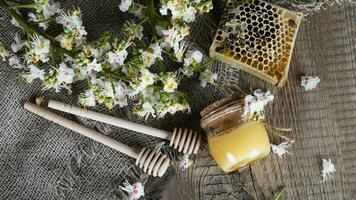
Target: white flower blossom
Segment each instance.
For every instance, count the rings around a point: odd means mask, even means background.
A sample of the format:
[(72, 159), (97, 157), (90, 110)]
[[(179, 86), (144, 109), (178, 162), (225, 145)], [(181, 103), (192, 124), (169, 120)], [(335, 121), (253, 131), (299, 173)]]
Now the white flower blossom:
[(96, 105), (94, 92), (91, 90), (87, 90), (85, 93), (80, 95), (79, 98), (79, 103), (83, 105), (83, 106), (87, 106), (91, 107)]
[(127, 192), (128, 196), (128, 200), (137, 200), (141, 197), (144, 196), (144, 187), (142, 183), (141, 182), (137, 182), (131, 185), (128, 181), (126, 181), (122, 184), (125, 185), (122, 187), (121, 185), (119, 188), (124, 191)]
[(50, 41), (47, 39), (41, 36), (35, 35), (32, 43), (34, 47), (34, 53), (39, 56), (43, 56), (47, 57), (48, 52), (49, 54), (50, 48)]
[(88, 76), (88, 72), (86, 68), (87, 67), (83, 67), (76, 64), (72, 64), (72, 66), (75, 72), (74, 82), (77, 81), (86, 79)]
[(153, 89), (155, 88), (150, 87), (146, 87), (143, 91), (142, 89), (142, 94), (144, 98), (148, 100), (151, 104), (154, 104), (158, 102), (160, 98), (160, 94)]
[[(35, 22), (39, 21), (36, 15), (35, 14), (30, 12), (28, 15), (29, 19), (29, 21)], [(48, 28), (49, 24), (49, 22), (41, 22), (37, 25), (45, 30)]]
[(184, 66), (186, 67), (190, 65), (195, 61), (197, 63), (201, 63), (203, 58), (203, 54), (198, 50), (194, 50), (196, 51), (189, 51), (187, 52), (185, 57), (184, 60)]
[(101, 63), (97, 63), (97, 59), (95, 57), (92, 62), (88, 64), (87, 63), (87, 68), (88, 72), (93, 73), (102, 71), (102, 68)]
[(10, 56), (9, 52), (1, 42), (0, 43), (0, 56), (1, 56), (3, 61), (6, 61), (6, 58)]
[(130, 37), (135, 38), (139, 38), (137, 39), (141, 40), (143, 36), (143, 26), (136, 24), (133, 22), (126, 22), (126, 23), (123, 30), (128, 33)]
[(138, 116), (143, 117), (147, 118), (146, 119), (151, 115), (154, 117), (156, 117), (155, 113), (155, 109), (154, 109), (152, 104), (150, 102), (146, 102), (142, 104), (142, 108), (138, 110), (135, 112)]
[(132, 0), (121, 0), (119, 7), (119, 9), (123, 12), (124, 12), (128, 11), (130, 7), (132, 4)]
[(61, 84), (62, 83), (68, 84), (73, 83), (74, 75), (74, 70), (72, 68), (66, 67), (68, 66), (64, 63), (60, 63), (59, 65), (58, 72), (59, 76), (58, 74), (58, 80)]
[(189, 23), (195, 21), (195, 15), (197, 12), (197, 10), (192, 6), (190, 6), (184, 11), (183, 18), (184, 21)]
[(144, 6), (139, 4), (132, 4), (134, 5), (130, 7), (129, 12), (129, 13), (134, 15), (135, 16), (140, 19), (143, 19), (144, 18), (143, 13)]
[(22, 28), (21, 27), (17, 21), (14, 17), (12, 17), (11, 22), (11, 24), (15, 26), (16, 27)]
[(148, 67), (152, 66), (155, 62), (155, 58), (153, 54), (149, 52), (145, 51), (144, 51), (141, 56), (141, 58), (145, 66)]
[(175, 56), (178, 62), (182, 62), (183, 60), (183, 56), (187, 47), (187, 45), (183, 42), (182, 41), (179, 45), (174, 47), (174, 50)]
[(72, 20), (71, 15), (67, 14), (65, 11), (61, 11), (59, 16), (56, 17), (56, 21), (57, 23), (62, 25), (66, 28), (70, 30), (74, 29), (75, 27), (76, 29), (76, 24), (77, 24), (79, 23), (74, 23)]
[(69, 51), (71, 51), (73, 48), (73, 41), (74, 39), (68, 35), (60, 35), (56, 37), (56, 40), (60, 42), (60, 46), (65, 49)]
[(44, 80), (44, 76), (45, 74), (44, 70), (41, 70), (34, 65), (29, 65), (31, 66), (27, 66), (30, 68), (30, 72), (29, 76), (30, 80), (33, 80), (37, 78), (41, 80)]
[(272, 92), (268, 91), (265, 93), (261, 90), (259, 89), (254, 91), (254, 95), (247, 95), (244, 99), (244, 104), (245, 102), (244, 109), (243, 118), (246, 120), (249, 114), (255, 115), (253, 114), (263, 115), (264, 111), (264, 106), (268, 104), (266, 103), (273, 101), (274, 97), (271, 93)]
[(159, 10), (160, 13), (164, 16), (168, 15), (168, 7), (164, 5), (163, 4)]
[(154, 84), (155, 80), (157, 76), (156, 74), (150, 72), (149, 70), (145, 69), (141, 71), (141, 77), (140, 75), (139, 79), (141, 82), (140, 81), (140, 86), (141, 90), (145, 88), (150, 85)]
[(87, 35), (87, 33), (82, 25), (82, 20), (78, 15), (74, 14), (75, 15), (70, 15), (62, 11), (59, 16), (56, 17), (56, 22), (63, 25), (66, 28), (71, 31), (73, 30), (77, 33), (79, 38), (83, 37), (83, 36)]
[(206, 87), (207, 85), (207, 83), (214, 84), (217, 79), (217, 74), (207, 69), (208, 70), (206, 70), (200, 74), (199, 78), (201, 82), (200, 81), (200, 85), (203, 87)]
[(198, 1), (179, 1), (169, 0), (167, 1), (163, 1), (161, 6), (159, 10), (162, 15), (168, 15), (168, 10), (170, 11), (171, 15), (171, 20), (173, 24), (180, 21), (189, 23), (195, 21), (195, 16), (197, 12), (197, 10), (194, 6), (193, 4), (197, 4), (200, 2)]
[(164, 86), (163, 89), (163, 90), (168, 93), (172, 93), (173, 92), (177, 89), (178, 85), (178, 84), (177, 80), (173, 77), (169, 77), (167, 78), (163, 81)]
[(180, 160), (179, 163), (179, 168), (184, 171), (185, 170), (190, 167), (193, 163), (193, 159), (192, 161), (189, 157), (191, 156), (188, 154), (184, 154)]
[(49, 1), (49, 2), (43, 5), (42, 8), (42, 13), (45, 19), (49, 19), (51, 17), (55, 15), (55, 14), (60, 12), (60, 3), (58, 2)]
[(278, 145), (272, 144), (271, 145), (271, 146), (273, 153), (277, 154), (281, 159), (282, 157), (285, 153), (290, 154), (288, 150), (286, 149), (292, 146), (294, 142), (294, 140), (288, 140), (285, 142), (283, 142)]
[(90, 52), (91, 52), (93, 57), (96, 58), (101, 56), (102, 54), (102, 49), (92, 48), (94, 47), (89, 47)]
[(323, 180), (320, 182), (324, 182), (332, 176), (330, 175), (336, 171), (334, 164), (331, 161), (331, 159), (325, 160), (327, 159), (322, 159), (322, 165), (323, 167), (322, 171), (322, 175), (321, 173)]
[(162, 55), (162, 46), (158, 43), (154, 43), (153, 45), (152, 43), (149, 47), (153, 50), (153, 56), (156, 60), (157, 58), (161, 60), (163, 59), (161, 53)]
[(26, 40), (22, 40), (19, 34), (17, 33), (15, 33), (14, 38), (14, 40), (15, 42), (11, 44), (11, 48), (14, 53), (16, 53), (22, 49), (26, 44), (27, 46), (27, 42)]
[(19, 58), (15, 55), (13, 56), (11, 56), (8, 61), (9, 61), (9, 65), (14, 68), (21, 69), (25, 68), (24, 67), (24, 66), (21, 62)]
[(183, 111), (188, 110), (188, 112), (190, 112), (190, 108), (189, 104), (184, 104), (176, 103), (172, 105), (170, 105), (167, 107), (159, 108), (161, 109), (157, 110), (158, 114), (159, 117), (163, 117), (164, 116), (168, 113), (172, 114), (172, 115), (179, 111)]
[(320, 78), (316, 76), (315, 77), (309, 76), (302, 76), (301, 79), (301, 86), (304, 87), (305, 91), (308, 91), (313, 89), (316, 88), (316, 87), (320, 81)]
[(127, 89), (126, 84), (120, 81), (118, 81), (114, 83), (115, 93), (114, 92), (115, 98), (115, 106), (117, 103), (121, 107), (128, 105), (127, 100)]
[(141, 89), (142, 91), (140, 84), (134, 83), (130, 83), (130, 87), (128, 87), (128, 95), (129, 97), (133, 97), (140, 93)]
[(170, 47), (174, 47), (178, 45), (180, 44), (178, 44), (181, 39), (179, 36), (179, 31), (173, 27), (170, 29), (166, 30), (162, 30), (163, 38), (165, 43), (169, 45)]
[(128, 53), (126, 49), (124, 49), (120, 51), (114, 51), (116, 52), (111, 51), (107, 53), (107, 58), (109, 63), (113, 65), (117, 65), (116, 64), (120, 65), (120, 66), (124, 64), (124, 62), (127, 57)]

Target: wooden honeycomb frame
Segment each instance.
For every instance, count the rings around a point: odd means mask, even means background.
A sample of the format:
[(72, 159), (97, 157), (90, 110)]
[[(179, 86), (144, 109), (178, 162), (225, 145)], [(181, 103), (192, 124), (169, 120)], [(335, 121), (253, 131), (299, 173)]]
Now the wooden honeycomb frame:
[(213, 42), (210, 48), (210, 57), (211, 57), (250, 73), (279, 87), (283, 86), (288, 76), (289, 66), (293, 50), (294, 44), (302, 17), (302, 15), (274, 5), (258, 0), (227, 0), (226, 7), (223, 16)]

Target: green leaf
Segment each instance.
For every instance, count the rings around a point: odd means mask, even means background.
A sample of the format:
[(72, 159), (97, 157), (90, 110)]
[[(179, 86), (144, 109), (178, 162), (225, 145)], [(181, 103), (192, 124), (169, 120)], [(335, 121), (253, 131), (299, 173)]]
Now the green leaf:
[(280, 200), (285, 189), (285, 186), (280, 186), (277, 191), (277, 192), (274, 197), (273, 200)]

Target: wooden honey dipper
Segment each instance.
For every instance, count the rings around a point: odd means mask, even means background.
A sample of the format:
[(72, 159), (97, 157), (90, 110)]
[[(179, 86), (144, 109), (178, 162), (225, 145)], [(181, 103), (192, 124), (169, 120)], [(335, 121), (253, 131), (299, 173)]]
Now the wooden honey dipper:
[(136, 159), (136, 165), (149, 175), (161, 177), (166, 171), (170, 164), (170, 161), (168, 157), (162, 153), (145, 148), (138, 152), (133, 148), (128, 146), (113, 139), (100, 133), (67, 119), (47, 110), (28, 102), (23, 105), (25, 109), (46, 119), (58, 124), (71, 130), (79, 133), (82, 135), (101, 143), (114, 149), (131, 157)]
[(176, 149), (180, 152), (188, 154), (197, 153), (200, 147), (202, 138), (201, 134), (194, 131), (192, 129), (174, 128), (173, 133), (169, 131), (162, 130), (148, 126), (136, 123), (126, 120), (103, 114), (67, 104), (52, 100), (48, 102), (48, 107), (61, 111), (69, 113), (101, 122), (109, 124), (141, 133), (152, 136), (167, 140), (170, 140), (170, 146)]

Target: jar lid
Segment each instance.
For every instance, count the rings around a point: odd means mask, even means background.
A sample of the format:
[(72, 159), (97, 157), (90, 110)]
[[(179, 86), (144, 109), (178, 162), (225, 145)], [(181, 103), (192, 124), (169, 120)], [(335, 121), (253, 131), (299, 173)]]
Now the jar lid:
[(218, 101), (204, 109), (202, 112), (204, 115), (201, 121), (201, 125), (203, 129), (211, 133), (215, 134), (233, 127), (239, 126), (244, 123), (242, 115), (244, 111), (244, 100), (240, 98), (233, 97), (229, 97)]
[(238, 100), (241, 100), (241, 97), (237, 96), (229, 96), (227, 97), (217, 101), (212, 104), (211, 104), (205, 108), (200, 112), (200, 116), (201, 114), (202, 118), (204, 118), (208, 115), (217, 110), (223, 107), (224, 107), (229, 104)]

